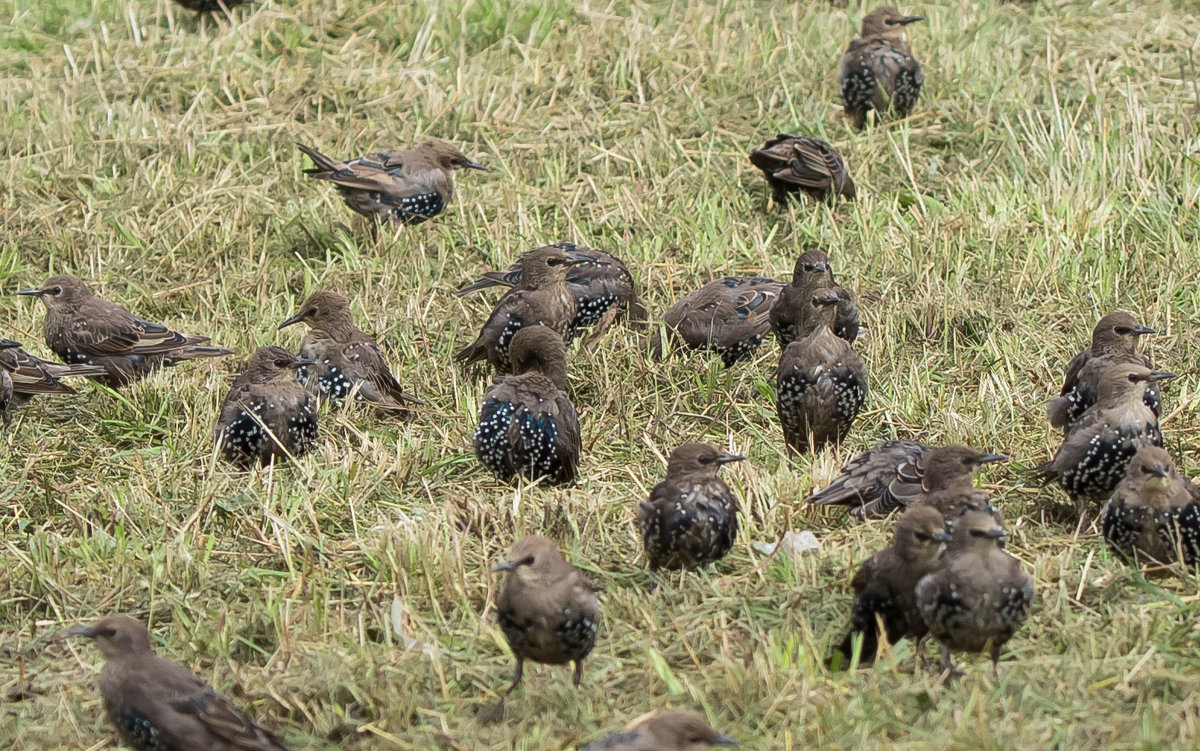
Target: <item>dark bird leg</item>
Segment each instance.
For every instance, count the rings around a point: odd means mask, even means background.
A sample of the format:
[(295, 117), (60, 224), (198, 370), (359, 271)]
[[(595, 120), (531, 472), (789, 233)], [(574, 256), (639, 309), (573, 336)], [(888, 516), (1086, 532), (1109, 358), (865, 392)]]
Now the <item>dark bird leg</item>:
[(509, 687), (502, 693), (500, 698), (496, 704), (479, 716), (479, 722), (485, 724), (498, 719), (503, 710), (506, 698), (522, 683), (524, 658), (518, 657), (513, 681)]
[(940, 644), (940, 649), (943, 673), (951, 681), (963, 675), (956, 667), (953, 662), (950, 649), (944, 644)]
[(581, 685), (582, 673), (582, 660), (574, 660), (574, 669), (572, 681), (574, 689), (579, 689)]
[(993, 642), (991, 646), (991, 654), (993, 666), (993, 674), (995, 679), (999, 680), (998, 665), (1000, 658), (1000, 647), (998, 643)]

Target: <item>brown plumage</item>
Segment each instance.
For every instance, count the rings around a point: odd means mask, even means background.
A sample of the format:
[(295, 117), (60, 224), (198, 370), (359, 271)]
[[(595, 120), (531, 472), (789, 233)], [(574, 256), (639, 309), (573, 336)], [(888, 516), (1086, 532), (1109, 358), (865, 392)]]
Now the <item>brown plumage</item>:
[(857, 571), (851, 583), (854, 594), (849, 632), (834, 652), (842, 656), (843, 664), (850, 662), (855, 637), (861, 635), (860, 662), (873, 663), (879, 647), (880, 621), (888, 643), (894, 643), (903, 638), (921, 638), (926, 632), (925, 625), (917, 608), (915, 591), (917, 583), (933, 570), (950, 537), (942, 515), (933, 507), (908, 509), (899, 519), (891, 546), (871, 556)]
[(750, 154), (751, 163), (761, 170), (772, 191), (772, 198), (778, 204), (783, 204), (789, 196), (804, 193), (815, 200), (820, 201), (841, 196), (852, 201), (856, 196), (856, 187), (841, 156), (828, 142), (812, 137), (781, 134)]
[(46, 343), (66, 364), (90, 364), (104, 367), (106, 374), (94, 379), (114, 388), (134, 382), (158, 368), (193, 359), (221, 357), (233, 354), (233, 350), (203, 346), (209, 338), (188, 336), (136, 317), (123, 307), (93, 295), (82, 281), (70, 276), (60, 275), (49, 278), (38, 288), (21, 290), (16, 294), (37, 296), (47, 308), (43, 327)]
[[(768, 310), (784, 285), (772, 279), (756, 277), (725, 277), (711, 282), (681, 298), (663, 316), (667, 340), (680, 340), (688, 349), (717, 351), (726, 367), (753, 356), (769, 329)], [(652, 354), (660, 358), (664, 356), (667, 344), (661, 332), (655, 331), (651, 345)]]
[(314, 167), (304, 171), (312, 178), (333, 182), (347, 206), (361, 215), (380, 221), (387, 220), (396, 225), (412, 225), (421, 223), (441, 213), (451, 202), (454, 192), (453, 172), (459, 169), (488, 170), (484, 166), (468, 158), (455, 146), (437, 139), (430, 139), (411, 149), (400, 149), (377, 152), (349, 161), (337, 161), (308, 146), (297, 144), (298, 148), (312, 159)]
[(1034, 581), (1023, 569), (1019, 561), (1000, 548), (1005, 534), (990, 514), (968, 513), (956, 522), (949, 548), (935, 569), (917, 584), (915, 598), (930, 635), (939, 641), (944, 670), (955, 673), (950, 651), (979, 652), (990, 649), (994, 672), (998, 674), (998, 663), (1001, 649), (1028, 617), (1034, 599)]
[[(1097, 399), (1099, 383), (1104, 373), (1114, 365), (1131, 364), (1149, 367), (1149, 361), (1136, 351), (1139, 336), (1155, 333), (1153, 329), (1139, 324), (1132, 314), (1124, 311), (1115, 311), (1101, 318), (1093, 330), (1091, 345), (1074, 356), (1068, 365), (1060, 396), (1051, 399), (1047, 407), (1047, 419), (1055, 428), (1067, 428), (1079, 418)], [(1157, 388), (1146, 389), (1145, 402), (1157, 415), (1159, 411), (1159, 393)]]
[(737, 741), (716, 731), (705, 719), (693, 713), (674, 711), (660, 711), (640, 718), (632, 723), (627, 729), (588, 745), (580, 751), (700, 751), (716, 746), (738, 746)]
[(867, 375), (865, 365), (846, 341), (833, 333), (839, 299), (831, 289), (817, 289), (810, 295), (809, 310), (797, 329), (797, 339), (784, 348), (776, 374), (776, 407), (788, 449), (800, 453), (818, 449), (829, 443), (840, 443), (848, 433), (867, 398)]
[(892, 110), (900, 117), (907, 117), (914, 107), (924, 82), (922, 67), (903, 38), (905, 25), (924, 19), (920, 16), (903, 16), (894, 7), (886, 6), (872, 10), (863, 17), (861, 36), (851, 41), (840, 63), (838, 85), (845, 112), (854, 128), (860, 130), (865, 126), (867, 111), (874, 109), (879, 115)]
[(1140, 449), (1128, 465), (1126, 474), (1101, 514), (1102, 530), (1109, 547), (1118, 555), (1142, 565), (1167, 565), (1182, 560), (1190, 569), (1200, 561), (1200, 489), (1190, 481), (1180, 476), (1169, 454), (1163, 448), (1148, 446)]
[(238, 6), (251, 4), (254, 0), (174, 0), (181, 6), (190, 11), (198, 13), (211, 13), (231, 9)]
[(14, 407), (21, 407), (36, 394), (75, 394), (75, 389), (60, 380), (71, 377), (105, 376), (107, 372), (103, 366), (86, 364), (69, 365), (44, 360), (28, 353), (20, 348), (20, 343), (5, 339), (0, 341), (0, 368), (10, 377), (13, 392), (11, 402)]
[(253, 354), (243, 370), (235, 379), (224, 401), (218, 422), (214, 429), (214, 440), (222, 456), (232, 463), (244, 467), (281, 461), (289, 457), (299, 457), (310, 449), (317, 436), (317, 399), (298, 378), (297, 369), (314, 363), (279, 347), (261, 347)]
[(261, 727), (189, 670), (155, 653), (146, 628), (142, 623), (126, 616), (109, 616), (91, 625), (71, 629), (68, 634), (92, 639), (106, 659), (100, 678), (100, 689), (106, 713), (124, 742), (138, 751), (288, 751), (279, 739)]
[(328, 291), (314, 292), (299, 308), (298, 312), (278, 325), (280, 329), (303, 321), (310, 328), (302, 341), (299, 352), (300, 357), (313, 361), (314, 365), (302, 367), (297, 375), (322, 398), (340, 402), (353, 394), (356, 401), (406, 415), (405, 404), (420, 403), (417, 399), (406, 393), (393, 375), (384, 358), (382, 350), (373, 338), (361, 331), (353, 322), (348, 301), (344, 296)]
[(924, 443), (905, 440), (890, 440), (876, 444), (866, 451), (852, 458), (842, 469), (838, 477), (824, 489), (809, 496), (804, 502), (820, 505), (839, 505), (851, 507), (853, 514), (866, 518), (876, 518), (886, 515), (896, 508), (907, 505), (907, 497), (922, 492), (922, 480), (926, 457), (934, 448)]
[(835, 282), (828, 256), (824, 251), (813, 249), (801, 254), (795, 265), (791, 284), (783, 287), (771, 305), (769, 312), (770, 326), (782, 349), (798, 338), (801, 324), (808, 314), (813, 294), (822, 288), (831, 290), (838, 298), (836, 318), (833, 328), (835, 334), (850, 343), (854, 342), (859, 332), (859, 312), (849, 293)]
[(475, 341), (455, 354), (455, 359), (466, 365), (486, 359), (500, 373), (513, 372), (509, 349), (511, 337), (523, 326), (539, 324), (549, 327), (565, 341), (569, 340), (577, 311), (576, 299), (567, 286), (566, 275), (569, 268), (577, 263), (563, 249), (553, 246), (546, 246), (525, 254), (519, 262), (521, 267), (521, 282), (500, 298)]
[(638, 525), (651, 571), (661, 568), (677, 569), (698, 567), (723, 558), (733, 546), (737, 536), (739, 504), (728, 486), (717, 474), (721, 465), (742, 460), (746, 457), (721, 451), (705, 444), (690, 443), (677, 447), (669, 457), (666, 478), (653, 488), (649, 500), (640, 502), (637, 509)]
[(998, 524), (1003, 527), (1003, 516), (993, 506), (987, 493), (974, 486), (973, 481), (978, 470), (983, 464), (1007, 460), (1007, 456), (995, 453), (984, 453), (962, 445), (951, 445), (934, 449), (926, 456), (920, 480), (920, 493), (893, 495), (910, 509), (922, 506), (935, 508), (951, 525), (967, 510), (992, 514)]

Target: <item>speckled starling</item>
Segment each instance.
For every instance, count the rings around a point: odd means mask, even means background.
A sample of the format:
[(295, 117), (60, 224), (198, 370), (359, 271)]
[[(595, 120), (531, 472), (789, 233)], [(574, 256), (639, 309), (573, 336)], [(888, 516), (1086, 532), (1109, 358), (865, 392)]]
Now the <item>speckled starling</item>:
[(103, 376), (108, 372), (103, 366), (86, 364), (69, 365), (47, 361), (32, 355), (20, 348), (21, 344), (8, 340), (2, 340), (0, 347), (0, 367), (9, 376), (13, 386), (11, 405), (15, 407), (23, 406), (33, 396), (39, 394), (75, 394), (75, 389), (62, 382), (62, 378), (74, 377)]
[(550, 328), (566, 341), (570, 338), (572, 326), (577, 314), (576, 299), (567, 286), (565, 279), (568, 269), (578, 263), (559, 247), (548, 246), (526, 253), (520, 261), (521, 271), (521, 282), (500, 298), (475, 341), (455, 354), (455, 359), (466, 365), (486, 359), (500, 373), (513, 372), (509, 350), (511, 337), (521, 328), (528, 325), (541, 324)]
[[(663, 316), (667, 340), (681, 340), (687, 348), (718, 352), (726, 368), (753, 356), (769, 329), (768, 313), (783, 285), (772, 279), (756, 277), (726, 277), (711, 282), (681, 298)], [(655, 332), (650, 348), (656, 357), (664, 357), (666, 345), (661, 332)]]
[[(0, 368), (0, 417), (3, 427), (7, 428), (11, 421), (10, 408), (13, 398), (13, 381), (7, 369)], [(20, 344), (12, 340), (0, 339), (0, 351), (5, 349), (18, 348)]]
[(455, 146), (437, 139), (430, 139), (411, 149), (390, 150), (372, 153), (347, 162), (333, 160), (315, 149), (301, 144), (296, 146), (313, 160), (314, 167), (305, 171), (311, 178), (333, 182), (347, 206), (361, 215), (380, 221), (388, 220), (395, 225), (415, 225), (439, 215), (451, 202), (454, 192), (453, 171), (460, 169), (488, 170), (484, 166), (468, 158)]
[(798, 338), (801, 323), (809, 313), (813, 293), (822, 288), (832, 290), (838, 298), (836, 319), (833, 328), (835, 334), (850, 343), (854, 342), (859, 332), (859, 312), (849, 293), (835, 283), (828, 257), (824, 251), (814, 249), (803, 252), (796, 262), (791, 284), (783, 287), (771, 306), (769, 313), (770, 326), (782, 349)]
[[(1147, 359), (1136, 351), (1139, 336), (1155, 333), (1153, 329), (1139, 324), (1132, 314), (1124, 311), (1115, 311), (1103, 317), (1093, 330), (1091, 346), (1075, 355), (1068, 365), (1060, 396), (1053, 398), (1047, 406), (1047, 418), (1053, 427), (1066, 428), (1076, 421), (1097, 399), (1099, 382), (1105, 371), (1115, 365), (1132, 364), (1149, 367)], [(1159, 411), (1159, 392), (1155, 386), (1146, 390), (1145, 401), (1157, 415)]]
[(781, 134), (750, 154), (751, 163), (761, 170), (772, 191), (772, 198), (776, 204), (783, 204), (789, 196), (803, 192), (813, 199), (819, 201), (841, 196), (852, 201), (856, 196), (855, 185), (840, 154), (828, 142), (812, 137)]
[(536, 325), (523, 327), (513, 336), (510, 349), (516, 375), (496, 376), (485, 394), (480, 408), (479, 423), (472, 440), (476, 456), (498, 479), (514, 482), (518, 476), (528, 480), (545, 479), (554, 484), (568, 484), (575, 480), (581, 446), (581, 440), (577, 413), (565, 391), (566, 379), (566, 351), (561, 336), (544, 326)]
[(931, 635), (940, 642), (943, 668), (951, 674), (955, 672), (950, 651), (979, 652), (990, 649), (994, 673), (998, 673), (998, 663), (1001, 649), (1028, 617), (1034, 598), (1033, 578), (1023, 570), (1019, 561), (1000, 548), (1005, 533), (990, 514), (968, 513), (954, 525), (952, 542), (936, 568), (916, 585), (916, 597), (919, 610)]
[(924, 492), (922, 485), (926, 456), (935, 448), (923, 443), (905, 440), (889, 440), (877, 444), (851, 459), (842, 469), (838, 477), (824, 489), (806, 498), (805, 502), (820, 505), (841, 505), (850, 507), (855, 515), (867, 518), (883, 517), (898, 507), (906, 506), (911, 496)]
[(1155, 382), (1176, 377), (1173, 373), (1150, 370), (1139, 365), (1115, 365), (1106, 371), (1100, 380), (1097, 400), (1069, 429), (1055, 457), (1035, 470), (1049, 481), (1055, 481), (1065, 490), (1082, 514), (1088, 503), (1106, 501), (1125, 475), (1129, 462), (1139, 449), (1146, 446), (1163, 446), (1163, 440), (1157, 417), (1151, 408), (1144, 404), (1146, 390)]
[(170, 366), (185, 360), (220, 357), (233, 354), (232, 350), (202, 345), (210, 340), (206, 337), (194, 337), (175, 332), (162, 325), (139, 319), (122, 307), (93, 295), (82, 281), (71, 276), (59, 275), (50, 278), (38, 288), (22, 290), (16, 294), (38, 296), (45, 306), (44, 334), (48, 347), (66, 363), (99, 365), (105, 368), (107, 375), (94, 377), (98, 381), (115, 388), (134, 382), (160, 367)]
[(924, 19), (920, 16), (903, 16), (893, 7), (884, 6), (873, 10), (863, 17), (861, 36), (850, 43), (841, 61), (838, 82), (845, 113), (854, 128), (861, 130), (866, 124), (867, 111), (873, 109), (880, 115), (892, 109), (899, 117), (908, 117), (914, 107), (924, 82), (922, 67), (903, 38), (903, 29), (908, 24)]
[(871, 556), (858, 570), (850, 584), (854, 593), (849, 632), (835, 651), (842, 656), (843, 664), (849, 663), (855, 636), (862, 635), (860, 661), (866, 663), (874, 661), (879, 647), (879, 624), (881, 620), (888, 643), (894, 643), (904, 638), (921, 638), (926, 632), (925, 625), (917, 608), (915, 590), (917, 583), (932, 571), (950, 538), (942, 515), (932, 507), (921, 507), (908, 510), (900, 517), (891, 546)]
[(1125, 478), (1121, 481), (1101, 515), (1103, 534), (1110, 548), (1118, 555), (1141, 564), (1168, 565), (1181, 560), (1190, 568), (1200, 562), (1200, 489), (1190, 481), (1180, 476), (1169, 454), (1163, 448), (1148, 446), (1140, 449), (1129, 464)]
[(289, 457), (299, 457), (310, 449), (318, 433), (317, 411), (318, 399), (300, 381), (297, 374), (299, 368), (314, 363), (279, 347), (269, 346), (260, 348), (253, 354), (242, 372), (235, 379), (224, 401), (219, 420), (214, 430), (214, 440), (222, 456), (232, 463), (244, 467), (281, 461)]
[(146, 626), (128, 616), (110, 616), (91, 625), (73, 628), (67, 633), (92, 639), (106, 659), (100, 678), (100, 689), (106, 713), (124, 742), (138, 751), (288, 751), (279, 739), (261, 727), (189, 670), (155, 653)]
[(867, 398), (867, 377), (865, 365), (846, 341), (832, 333), (840, 298), (830, 289), (817, 289), (810, 296), (808, 316), (798, 327), (798, 338), (784, 349), (776, 374), (776, 406), (788, 449), (800, 453), (818, 449), (829, 443), (840, 443), (848, 433)]
[(967, 510), (990, 513), (994, 516), (997, 523), (1003, 526), (1003, 515), (992, 505), (988, 494), (975, 487), (973, 481), (978, 470), (983, 464), (1007, 460), (1007, 455), (992, 453), (984, 453), (962, 445), (951, 445), (934, 449), (926, 455), (920, 478), (920, 492), (906, 495), (892, 496), (912, 509), (922, 506), (936, 508), (951, 524)]
[(584, 747), (581, 751), (700, 751), (716, 746), (738, 746), (737, 741), (716, 731), (705, 719), (693, 713), (674, 711), (660, 711), (638, 718), (627, 729)]
[(390, 370), (376, 341), (356, 327), (350, 313), (348, 299), (333, 292), (319, 291), (312, 294), (299, 308), (299, 312), (283, 321), (279, 329), (302, 322), (310, 328), (302, 341), (299, 352), (300, 357), (313, 361), (314, 365), (301, 367), (298, 377), (323, 398), (341, 402), (353, 393), (355, 401), (404, 414), (405, 403), (419, 403), (416, 399), (405, 392)]
[(739, 504), (728, 486), (717, 474), (723, 464), (744, 460), (743, 456), (727, 453), (702, 443), (689, 443), (676, 448), (669, 457), (666, 478), (653, 488), (649, 500), (640, 502), (637, 509), (638, 524), (650, 569), (666, 568), (670, 569), (693, 568), (722, 559), (733, 546), (737, 536)]

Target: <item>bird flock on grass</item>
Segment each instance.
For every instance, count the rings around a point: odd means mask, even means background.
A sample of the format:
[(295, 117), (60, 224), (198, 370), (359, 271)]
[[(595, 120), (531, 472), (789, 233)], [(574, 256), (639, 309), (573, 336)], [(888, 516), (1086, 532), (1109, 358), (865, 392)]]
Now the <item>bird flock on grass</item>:
[[(939, 646), (941, 672), (958, 675), (952, 653), (985, 653), (997, 675), (1005, 644), (1018, 632), (1035, 604), (1034, 580), (1006, 546), (1006, 519), (974, 480), (981, 467), (1008, 457), (960, 445), (933, 446), (910, 440), (888, 440), (851, 459), (832, 483), (805, 499), (810, 504), (846, 507), (856, 519), (896, 518), (893, 543), (862, 562), (850, 582), (854, 596), (845, 637), (827, 656), (831, 670), (873, 663), (887, 644), (913, 639), (923, 664), (929, 638)], [(482, 396), (471, 445), (480, 465), (504, 483), (574, 484), (584, 443), (567, 380), (571, 342), (586, 335), (591, 343), (618, 321), (642, 328), (652, 322), (626, 263), (604, 250), (558, 241), (523, 253), (505, 270), (486, 272), (458, 294), (504, 288), (474, 340), (453, 356), (464, 368), (482, 364), (496, 372)], [(1061, 392), (1048, 401), (1047, 422), (1064, 432), (1060, 449), (1035, 472), (1064, 491), (1081, 532), (1095, 524), (1113, 551), (1147, 573), (1168, 571), (1200, 563), (1200, 490), (1180, 475), (1164, 447), (1159, 413), (1171, 372), (1153, 370), (1138, 349), (1138, 338), (1155, 333), (1124, 310), (1100, 318), (1089, 345), (1067, 364)], [(654, 324), (648, 351), (660, 359), (681, 348), (712, 352), (729, 368), (753, 358), (770, 334), (781, 348), (774, 381), (780, 440), (792, 458), (845, 441), (869, 400), (869, 366), (853, 349), (862, 326), (854, 295), (838, 284), (827, 252), (812, 248), (800, 254), (788, 283), (764, 276), (715, 278), (677, 300)], [(423, 403), (394, 377), (380, 343), (355, 325), (346, 296), (318, 290), (278, 325), (307, 327), (296, 351), (270, 344), (252, 352), (230, 387), (213, 430), (214, 456), (249, 472), (303, 456), (321, 439), (320, 414), (326, 404), (373, 409), (386, 419), (418, 419)], [(0, 340), (0, 407), (4, 423), (35, 394), (75, 394), (69, 380), (88, 378), (115, 390), (183, 361), (228, 357), (235, 352), (146, 319), (96, 295), (81, 279), (58, 274), (19, 294), (38, 298), (45, 308), (44, 341), (61, 363), (28, 354), (17, 341)], [(118, 614), (68, 632), (93, 640), (106, 660), (99, 683), (106, 713), (126, 743), (142, 751), (284, 749), (282, 742), (185, 668), (155, 653), (143, 622)], [(505, 576), (495, 606), (498, 623), (516, 659), (514, 680), (480, 719), (495, 720), (520, 684), (526, 662), (573, 666), (573, 685), (583, 682), (583, 665), (603, 631), (602, 606), (586, 575), (565, 560), (556, 542), (536, 534), (517, 540), (491, 572)], [(658, 587), (668, 582), (656, 572), (706, 567), (726, 556), (737, 542), (739, 503), (720, 470), (746, 458), (703, 443), (684, 443), (669, 454), (665, 477), (631, 512)], [(445, 141), (430, 139), (411, 149), (387, 150), (340, 162), (307, 145), (297, 146), (312, 162), (308, 177), (332, 183), (349, 209), (379, 223), (414, 226), (439, 216), (453, 200), (455, 171), (488, 169)], [(922, 67), (903, 37), (908, 25), (924, 19), (884, 6), (868, 12), (840, 62), (837, 79), (846, 118), (854, 129), (915, 110), (924, 80)], [(815, 137), (784, 134), (749, 153), (776, 203), (855, 200), (859, 191), (841, 154)], [(595, 751), (677, 751), (737, 744), (695, 714), (664, 710), (636, 719), (627, 729), (586, 747)], [(245, 0), (177, 0), (194, 12), (228, 12)]]

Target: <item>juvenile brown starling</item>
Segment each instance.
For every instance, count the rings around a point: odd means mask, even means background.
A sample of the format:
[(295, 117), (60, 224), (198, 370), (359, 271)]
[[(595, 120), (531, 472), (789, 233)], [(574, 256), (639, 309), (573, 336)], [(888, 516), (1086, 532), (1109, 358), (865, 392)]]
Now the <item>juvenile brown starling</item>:
[(523, 538), (512, 546), (505, 561), (492, 569), (493, 573), (506, 572), (507, 576), (497, 601), (498, 622), (517, 660), (514, 680), (490, 715), (502, 708), (504, 699), (520, 684), (525, 660), (551, 665), (574, 664), (573, 684), (577, 689), (581, 684), (582, 662), (593, 650), (600, 621), (599, 604), (591, 586), (582, 573), (563, 559), (555, 543), (542, 536), (532, 535)]
[(264, 465), (291, 457), (299, 457), (310, 449), (317, 436), (317, 399), (298, 378), (297, 369), (314, 363), (279, 347), (260, 347), (251, 357), (244, 369), (235, 379), (224, 401), (219, 420), (214, 429), (214, 440), (222, 456), (233, 464), (246, 468), (259, 464)]
[(1067, 493), (1082, 514), (1088, 503), (1104, 501), (1109, 498), (1118, 484), (1125, 476), (1129, 462), (1140, 448), (1147, 446), (1163, 446), (1163, 440), (1157, 417), (1144, 401), (1147, 389), (1156, 382), (1176, 377), (1173, 373), (1150, 370), (1138, 364), (1115, 365), (1105, 372), (1099, 383), (1098, 399), (1070, 428), (1053, 460), (1037, 467), (1036, 471), (1049, 481), (1056, 481)]
[(372, 153), (347, 162), (333, 160), (312, 147), (297, 144), (298, 148), (312, 159), (314, 167), (304, 171), (312, 178), (333, 182), (347, 206), (359, 214), (378, 221), (388, 220), (396, 225), (415, 225), (437, 216), (450, 204), (454, 193), (453, 171), (460, 169), (488, 170), (484, 166), (466, 157), (459, 149), (445, 141), (430, 139), (411, 149), (390, 150)]
[(975, 653), (990, 649), (994, 674), (998, 674), (998, 663), (1001, 649), (1028, 617), (1033, 603), (1034, 583), (1018, 560), (1001, 549), (1004, 532), (991, 515), (969, 512), (955, 522), (952, 542), (933, 572), (921, 579), (916, 588), (917, 605), (931, 636), (939, 641), (944, 669), (952, 674), (956, 673), (951, 657), (951, 650)]
[(692, 713), (675, 711), (661, 711), (638, 719), (627, 729), (584, 747), (581, 751), (700, 751), (716, 746), (738, 746), (737, 741), (716, 731), (701, 717)]
[(830, 289), (817, 289), (810, 296), (809, 311), (798, 329), (798, 338), (784, 349), (776, 374), (776, 401), (777, 411), (789, 450), (801, 453), (818, 449), (829, 443), (841, 443), (865, 403), (867, 394), (866, 367), (847, 342), (833, 333), (840, 298)]
[(722, 559), (733, 546), (737, 536), (739, 504), (728, 486), (717, 474), (721, 465), (742, 460), (746, 457), (723, 452), (706, 444), (690, 443), (676, 448), (669, 457), (666, 478), (653, 488), (649, 500), (640, 502), (637, 510), (638, 524), (651, 570), (693, 568)]
[(1126, 474), (1101, 514), (1103, 534), (1111, 550), (1128, 560), (1161, 565), (1167, 565), (1181, 560), (1190, 568), (1200, 562), (1200, 488), (1179, 475), (1169, 454), (1163, 448), (1148, 446), (1140, 449), (1129, 464)]
[(455, 359), (466, 365), (486, 359), (500, 373), (513, 372), (509, 350), (511, 337), (521, 328), (528, 325), (541, 324), (550, 328), (567, 342), (570, 338), (572, 325), (577, 313), (576, 300), (565, 281), (567, 270), (576, 263), (560, 247), (546, 246), (525, 254), (519, 262), (521, 269), (521, 282), (500, 298), (475, 341), (455, 354)]
[(544, 478), (555, 484), (570, 484), (575, 478), (582, 444), (576, 410), (564, 390), (566, 383), (566, 351), (561, 336), (544, 326), (535, 325), (522, 328), (513, 336), (510, 349), (515, 375), (494, 377), (493, 382), (484, 395), (479, 414), (479, 424), (473, 436), (473, 448), (478, 459), (499, 479), (512, 482), (519, 476), (529, 480)]
[[(1155, 331), (1138, 323), (1129, 312), (1115, 311), (1103, 317), (1093, 330), (1091, 346), (1075, 355), (1069, 363), (1060, 396), (1053, 398), (1047, 406), (1047, 418), (1053, 427), (1066, 428), (1076, 421), (1097, 400), (1098, 386), (1104, 372), (1115, 365), (1132, 364), (1149, 367), (1147, 359), (1136, 351), (1138, 337)], [(1159, 411), (1159, 394), (1156, 386), (1146, 390), (1145, 402), (1157, 415)]]
[(932, 507), (918, 507), (906, 511), (898, 520), (892, 546), (873, 555), (859, 568), (850, 585), (854, 593), (849, 632), (835, 651), (843, 656), (843, 665), (851, 660), (854, 637), (862, 635), (860, 663), (874, 662), (879, 646), (879, 624), (881, 620), (888, 643), (895, 643), (904, 638), (921, 638), (926, 632), (925, 625), (917, 608), (915, 591), (917, 583), (933, 569), (951, 537), (941, 514)]
[(298, 350), (300, 357), (313, 361), (313, 366), (302, 366), (297, 375), (323, 398), (340, 402), (353, 394), (356, 401), (403, 414), (405, 403), (419, 403), (416, 399), (405, 392), (388, 367), (381, 349), (374, 339), (355, 326), (350, 313), (348, 299), (333, 292), (319, 291), (312, 294), (299, 308), (299, 312), (283, 321), (279, 329), (304, 321), (310, 327)]
[[(3, 427), (7, 428), (11, 422), (10, 407), (13, 400), (13, 381), (7, 369), (0, 368), (0, 417)], [(7, 349), (20, 347), (19, 343), (9, 339), (0, 339), (0, 351)]]
[(809, 312), (813, 294), (819, 289), (829, 289), (839, 298), (835, 323), (833, 329), (835, 334), (850, 343), (854, 342), (859, 332), (859, 311), (851, 299), (851, 295), (834, 281), (828, 256), (823, 250), (807, 250), (798, 258), (794, 268), (791, 284), (783, 287), (771, 306), (769, 313), (770, 326), (782, 349), (798, 338), (801, 324)]
[[(571, 336), (577, 335), (581, 329), (595, 325), (605, 319), (611, 308), (615, 308), (635, 323), (644, 324), (648, 319), (648, 312), (637, 294), (632, 274), (620, 259), (604, 251), (567, 242), (561, 242), (546, 246), (563, 250), (573, 262), (566, 272), (566, 284), (576, 301), (577, 311), (571, 326)], [(487, 271), (482, 278), (459, 289), (457, 295), (462, 296), (495, 286), (515, 287), (520, 285), (522, 277), (522, 265), (525, 258), (540, 248), (524, 252), (506, 271)]]
[(908, 117), (915, 105), (924, 81), (922, 67), (903, 38), (903, 28), (908, 24), (924, 19), (920, 16), (902, 16), (895, 7), (886, 6), (875, 9), (863, 17), (861, 36), (851, 41), (841, 61), (838, 84), (846, 115), (855, 129), (860, 130), (865, 126), (867, 111), (873, 109), (879, 114), (885, 114), (890, 108), (900, 117)]
[(973, 481), (978, 470), (983, 464), (1007, 460), (1007, 455), (992, 453), (984, 453), (962, 445), (952, 445), (933, 449), (926, 455), (919, 479), (920, 493), (893, 495), (910, 509), (922, 506), (936, 508), (948, 522), (956, 519), (968, 510), (993, 514), (999, 524), (1003, 525), (1003, 517), (992, 505), (987, 494), (974, 486)]
[(751, 152), (750, 159), (753, 165), (761, 170), (772, 191), (772, 199), (777, 204), (784, 204), (789, 196), (802, 192), (818, 202), (839, 195), (852, 201), (856, 196), (855, 185), (841, 156), (830, 144), (817, 138), (781, 134), (766, 143), (761, 149)]
[(920, 442), (904, 440), (890, 440), (879, 443), (848, 461), (837, 478), (824, 489), (807, 497), (804, 502), (820, 505), (839, 505), (851, 507), (854, 514), (866, 518), (875, 518), (885, 516), (897, 507), (906, 506), (910, 496), (923, 492), (922, 483), (926, 457), (935, 448)]
[(261, 727), (189, 670), (155, 653), (146, 626), (128, 616), (110, 616), (88, 626), (72, 628), (68, 635), (88, 637), (93, 640), (105, 658), (99, 684), (105, 710), (124, 742), (138, 751), (288, 751), (279, 739)]
[(10, 378), (13, 388), (11, 406), (21, 407), (33, 396), (39, 394), (74, 394), (76, 390), (59, 379), (73, 377), (104, 376), (107, 372), (103, 366), (86, 364), (67, 365), (44, 360), (24, 351), (19, 343), (4, 339), (0, 345), (0, 369), (4, 370)]
[(220, 357), (233, 354), (233, 350), (203, 346), (210, 338), (188, 336), (136, 317), (123, 307), (94, 296), (82, 281), (71, 276), (59, 275), (50, 278), (38, 288), (22, 290), (16, 294), (38, 296), (45, 306), (44, 334), (48, 347), (66, 363), (99, 365), (105, 367), (106, 375), (94, 379), (114, 388), (124, 386), (145, 376), (157, 368), (174, 365), (185, 360)]
[[(768, 312), (783, 285), (772, 279), (756, 277), (726, 277), (711, 282), (681, 298), (663, 316), (667, 339), (679, 339), (688, 349), (716, 351), (726, 367), (753, 356), (769, 329)], [(661, 332), (655, 332), (651, 346), (654, 356), (661, 358), (666, 352)]]

